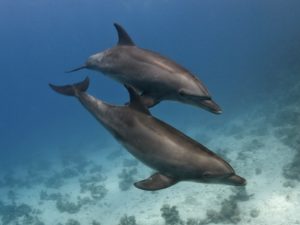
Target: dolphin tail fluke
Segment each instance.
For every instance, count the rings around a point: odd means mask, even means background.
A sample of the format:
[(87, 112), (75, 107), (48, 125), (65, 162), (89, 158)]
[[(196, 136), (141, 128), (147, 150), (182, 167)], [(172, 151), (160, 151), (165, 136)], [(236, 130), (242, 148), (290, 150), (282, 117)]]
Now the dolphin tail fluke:
[(87, 77), (81, 82), (70, 85), (59, 86), (51, 84), (48, 85), (52, 88), (52, 89), (58, 93), (69, 96), (77, 96), (79, 92), (84, 92), (88, 89), (89, 83), (89, 78)]

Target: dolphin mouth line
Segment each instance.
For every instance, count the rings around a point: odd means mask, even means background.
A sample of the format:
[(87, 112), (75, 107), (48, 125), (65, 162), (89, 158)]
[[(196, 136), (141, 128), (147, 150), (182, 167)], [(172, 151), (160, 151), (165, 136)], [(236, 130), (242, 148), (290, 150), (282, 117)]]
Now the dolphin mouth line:
[(78, 71), (84, 69), (88, 68), (86, 67), (88, 66), (84, 65), (70, 70), (65, 71), (65, 73), (70, 73)]

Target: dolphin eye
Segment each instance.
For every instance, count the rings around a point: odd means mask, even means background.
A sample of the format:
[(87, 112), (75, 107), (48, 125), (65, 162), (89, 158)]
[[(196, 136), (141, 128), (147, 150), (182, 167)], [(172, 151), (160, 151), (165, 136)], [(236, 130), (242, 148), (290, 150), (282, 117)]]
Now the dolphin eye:
[(184, 97), (185, 95), (183, 91), (181, 90), (178, 92), (180, 96)]
[(213, 174), (209, 172), (205, 172), (201, 175), (205, 178), (209, 178), (213, 177)]

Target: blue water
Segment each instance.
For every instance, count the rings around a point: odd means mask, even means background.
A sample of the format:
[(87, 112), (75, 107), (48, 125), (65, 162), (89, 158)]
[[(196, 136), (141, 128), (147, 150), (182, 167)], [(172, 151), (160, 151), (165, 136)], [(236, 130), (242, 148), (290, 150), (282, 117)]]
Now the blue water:
[(90, 55), (116, 45), (117, 37), (112, 23), (120, 23), (128, 32), (138, 46), (153, 50), (173, 59), (199, 76), (203, 80), (215, 99), (223, 109), (224, 113), (217, 116), (195, 107), (171, 102), (163, 102), (151, 110), (155, 116), (184, 131), (191, 127), (204, 127), (219, 128), (225, 123), (245, 112), (263, 104), (267, 107), (287, 92), (291, 84), (299, 82), (300, 43), (300, 2), (296, 0), (280, 1), (268, 1), (264, 0), (244, 1), (231, 0), (227, 1), (181, 1), (177, 0), (171, 1), (131, 0), (125, 1), (93, 0), (87, 1), (81, 0), (41, 1), (1, 0), (0, 5), (0, 49), (1, 83), (0, 94), (1, 98), (0, 121), (0, 166), (2, 171), (45, 158), (50, 158), (58, 152), (76, 150), (79, 146), (91, 142), (108, 147), (114, 140), (75, 99), (58, 95), (48, 88), (48, 83), (65, 84), (79, 81), (88, 75), (91, 79), (90, 93), (110, 103), (122, 104), (128, 101), (128, 96), (123, 86), (97, 72), (83, 71), (66, 75), (64, 71), (81, 65)]

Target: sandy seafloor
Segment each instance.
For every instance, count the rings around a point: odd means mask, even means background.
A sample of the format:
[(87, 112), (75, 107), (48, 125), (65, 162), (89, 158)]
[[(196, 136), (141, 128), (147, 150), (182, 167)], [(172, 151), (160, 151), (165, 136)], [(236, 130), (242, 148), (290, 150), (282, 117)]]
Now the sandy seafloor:
[[(214, 151), (228, 159), (238, 174), (246, 178), (248, 183), (245, 189), (222, 185), (211, 185), (189, 182), (182, 182), (164, 190), (153, 192), (147, 192), (135, 188), (131, 183), (148, 177), (153, 172), (148, 168), (135, 160), (132, 156), (116, 142), (112, 143), (107, 149), (99, 151), (100, 146), (90, 143), (82, 147), (81, 153), (59, 156), (55, 159), (40, 161), (25, 168), (21, 167), (1, 175), (0, 195), (6, 197), (2, 199), (0, 205), (1, 225), (11, 224), (56, 225), (60, 224), (77, 225), (99, 224), (106, 225), (134, 225), (132, 218), (122, 222), (119, 220), (125, 215), (134, 217), (138, 225), (215, 224), (284, 225), (300, 224), (300, 169), (299, 149), (300, 141), (296, 131), (300, 124), (299, 107), (293, 100), (299, 99), (299, 86), (296, 86), (275, 102), (247, 109), (247, 113), (242, 113), (219, 128), (200, 127), (192, 127), (182, 131), (204, 144)], [(164, 204), (177, 207), (173, 211), (169, 208), (173, 220), (167, 221), (163, 218), (161, 209)], [(120, 190), (119, 183), (124, 180), (124, 188), (129, 190)], [(123, 169), (128, 172), (127, 176), (120, 175)], [(178, 211), (180, 219), (175, 217)]]

